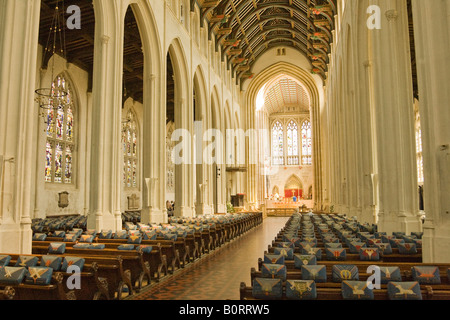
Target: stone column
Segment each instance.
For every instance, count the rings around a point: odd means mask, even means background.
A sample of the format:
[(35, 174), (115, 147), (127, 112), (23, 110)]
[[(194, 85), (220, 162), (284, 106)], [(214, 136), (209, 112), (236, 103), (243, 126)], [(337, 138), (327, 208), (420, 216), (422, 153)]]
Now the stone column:
[(450, 125), (450, 92), (448, 86), (450, 82), (450, 64), (448, 58), (450, 50), (450, 0), (432, 0), (428, 1), (412, 0), (419, 92), (421, 125), (423, 141), (424, 171), (424, 200), (426, 219), (424, 226), (423, 249), (423, 261), (427, 263), (450, 263)]
[(36, 88), (36, 79), (40, 9), (40, 1), (32, 0), (11, 1), (5, 0), (0, 0), (0, 147), (0, 252), (6, 252), (22, 254), (31, 254), (32, 246), (31, 214), (32, 194), (32, 168), (35, 161), (31, 156), (33, 152), (33, 147), (37, 142), (36, 132), (37, 128), (38, 107), (34, 102), (34, 92)]
[(123, 165), (123, 157), (121, 145), (122, 126), (121, 122), (122, 104), (123, 55), (124, 31), (124, 19), (126, 11), (125, 0), (114, 2), (107, 0), (93, 0), (96, 17), (95, 46), (94, 51), (92, 126), (90, 193), (90, 213), (88, 219), (88, 228), (99, 230), (110, 230), (114, 232), (122, 228), (122, 222), (120, 206)]
[(374, 93), (378, 148), (377, 152), (379, 181), (379, 231), (391, 232), (398, 231), (402, 232), (421, 231), (418, 213), (417, 172), (416, 163), (413, 103), (412, 73), (406, 0), (381, 0), (377, 2), (381, 9), (382, 15), (382, 29), (373, 31), (373, 65)]

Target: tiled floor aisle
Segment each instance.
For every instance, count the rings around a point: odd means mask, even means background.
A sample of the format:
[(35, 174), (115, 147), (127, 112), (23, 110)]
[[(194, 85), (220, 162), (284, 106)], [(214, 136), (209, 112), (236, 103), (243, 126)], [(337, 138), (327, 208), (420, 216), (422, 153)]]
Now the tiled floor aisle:
[(257, 268), (257, 264), (258, 258), (262, 258), (264, 253), (275, 238), (277, 234), (285, 225), (288, 218), (271, 217), (264, 220), (263, 224), (250, 231), (219, 250), (207, 258), (175, 276), (171, 279), (156, 286), (143, 291), (139, 294), (133, 297), (134, 300), (239, 300), (239, 288), (241, 281), (250, 286), (250, 270), (252, 267)]

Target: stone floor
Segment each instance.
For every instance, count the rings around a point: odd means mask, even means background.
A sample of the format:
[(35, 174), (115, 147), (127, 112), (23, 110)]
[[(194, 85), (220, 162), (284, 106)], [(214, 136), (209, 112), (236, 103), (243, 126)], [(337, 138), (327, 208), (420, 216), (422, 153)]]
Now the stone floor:
[(153, 285), (130, 297), (126, 300), (239, 300), (239, 289), (241, 281), (250, 286), (250, 271), (252, 267), (257, 268), (258, 258), (262, 258), (264, 253), (275, 238), (278, 233), (285, 225), (288, 219), (287, 217), (269, 217), (264, 220), (263, 224), (218, 249), (199, 261), (192, 264), (160, 283)]

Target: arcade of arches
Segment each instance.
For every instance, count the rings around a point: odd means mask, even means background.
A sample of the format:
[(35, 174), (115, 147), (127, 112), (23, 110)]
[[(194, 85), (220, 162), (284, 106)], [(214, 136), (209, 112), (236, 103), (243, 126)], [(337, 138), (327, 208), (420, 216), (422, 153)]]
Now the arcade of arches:
[[(236, 211), (265, 210), (274, 205), (305, 206), (317, 212), (346, 214), (364, 223), (376, 223), (380, 231), (423, 232), (423, 258), (425, 262), (450, 262), (450, 121), (449, 0), (278, 0), (213, 0), (79, 0), (81, 29), (64, 28), (64, 42), (55, 54), (48, 50), (49, 32), (59, 0), (0, 0), (0, 252), (31, 253), (33, 219), (69, 215), (87, 215), (90, 229), (115, 231), (122, 228), (122, 211), (140, 211), (142, 223), (166, 223), (170, 215), (188, 217), (226, 213), (232, 205)], [(41, 108), (35, 100), (35, 89), (49, 87), (64, 90), (66, 107)], [(368, 22), (379, 21), (379, 27), (370, 28)]]

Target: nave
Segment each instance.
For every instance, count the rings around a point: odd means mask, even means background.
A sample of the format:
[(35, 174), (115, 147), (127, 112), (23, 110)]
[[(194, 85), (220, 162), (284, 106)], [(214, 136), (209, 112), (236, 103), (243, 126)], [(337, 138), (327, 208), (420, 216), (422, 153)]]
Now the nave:
[(287, 217), (271, 217), (264, 219), (263, 223), (222, 247), (215, 252), (175, 275), (171, 278), (147, 289), (144, 289), (140, 294), (124, 299), (127, 300), (239, 300), (239, 287), (241, 282), (245, 281), (250, 282), (250, 268), (257, 268), (258, 260), (271, 243), (281, 228), (284, 227), (289, 218)]

